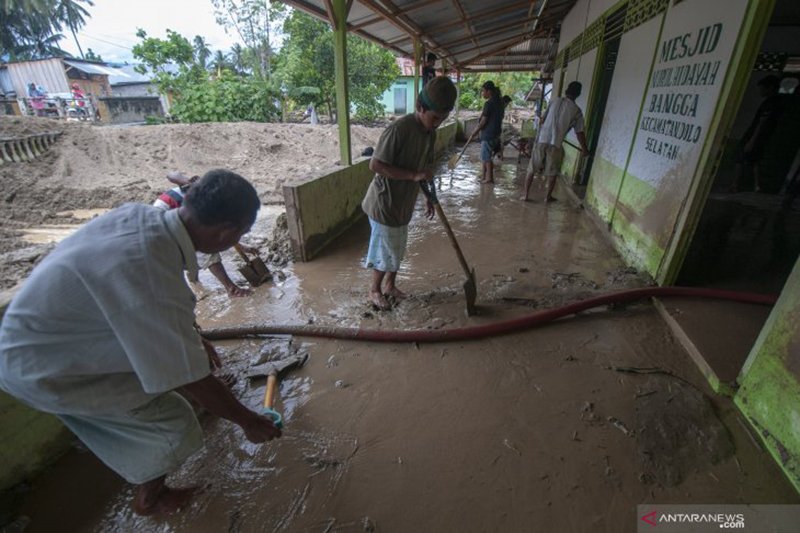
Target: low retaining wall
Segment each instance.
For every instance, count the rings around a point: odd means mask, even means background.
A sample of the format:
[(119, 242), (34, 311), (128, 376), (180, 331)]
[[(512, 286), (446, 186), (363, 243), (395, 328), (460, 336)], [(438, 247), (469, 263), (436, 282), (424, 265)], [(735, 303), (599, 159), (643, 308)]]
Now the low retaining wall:
[(161, 102), (158, 96), (140, 96), (138, 97), (104, 97), (99, 99), (100, 105), (100, 112), (102, 120), (114, 124), (122, 124), (129, 123), (144, 122), (148, 116), (163, 116), (164, 114)]
[[(350, 167), (337, 167), (283, 186), (289, 233), (295, 260), (300, 261), (309, 261), (363, 216), (361, 202), (374, 174), (369, 168), (369, 158), (359, 158)], [(436, 151), (438, 156), (453, 144), (456, 132), (456, 122), (451, 122), (437, 129)]]

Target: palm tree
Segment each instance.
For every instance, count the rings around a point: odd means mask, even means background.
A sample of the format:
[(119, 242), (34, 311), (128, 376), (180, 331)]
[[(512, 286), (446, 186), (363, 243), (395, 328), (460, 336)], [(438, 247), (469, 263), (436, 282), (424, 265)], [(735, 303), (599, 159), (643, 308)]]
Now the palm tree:
[(230, 56), (231, 62), (233, 67), (238, 74), (244, 74), (246, 70), (245, 63), (246, 59), (245, 58), (246, 51), (238, 42), (231, 47)]
[(199, 35), (196, 35), (193, 40), (193, 47), (196, 63), (205, 70), (208, 66), (207, 63), (208, 59), (211, 55), (211, 51), (207, 43), (203, 37)]
[(220, 50), (219, 50), (214, 54), (214, 58), (210, 66), (217, 71), (217, 77), (221, 77), (221, 71), (224, 69), (229, 67), (230, 65), (227, 54)]
[(78, 40), (76, 31), (86, 24), (85, 18), (90, 16), (88, 12), (83, 6), (79, 5), (79, 2), (84, 2), (90, 6), (94, 5), (93, 0), (57, 0), (57, 4), (55, 7), (55, 19), (58, 23), (58, 29), (60, 29), (60, 24), (63, 23), (70, 29), (81, 56), (83, 58), (84, 54)]

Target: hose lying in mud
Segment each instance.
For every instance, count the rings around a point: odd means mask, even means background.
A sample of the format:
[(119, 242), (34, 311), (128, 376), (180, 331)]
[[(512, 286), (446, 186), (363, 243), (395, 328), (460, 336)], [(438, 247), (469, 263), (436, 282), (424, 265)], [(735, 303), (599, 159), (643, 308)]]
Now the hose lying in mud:
[(693, 297), (719, 299), (761, 305), (773, 305), (778, 297), (774, 295), (767, 295), (700, 288), (678, 287), (648, 287), (622, 291), (586, 299), (556, 308), (541, 311), (521, 317), (488, 324), (438, 330), (417, 330), (391, 331), (306, 325), (260, 325), (204, 330), (202, 335), (209, 340), (221, 340), (264, 335), (289, 335), (378, 342), (451, 342), (500, 335), (540, 326), (560, 318), (603, 305), (627, 303), (651, 297)]

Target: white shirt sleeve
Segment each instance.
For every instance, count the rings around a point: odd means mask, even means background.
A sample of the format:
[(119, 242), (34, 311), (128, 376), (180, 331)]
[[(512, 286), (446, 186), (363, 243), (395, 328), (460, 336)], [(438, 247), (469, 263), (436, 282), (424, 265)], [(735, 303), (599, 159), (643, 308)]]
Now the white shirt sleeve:
[(576, 134), (583, 132), (585, 127), (583, 114), (581, 110), (577, 108), (577, 112), (574, 121), (574, 129)]

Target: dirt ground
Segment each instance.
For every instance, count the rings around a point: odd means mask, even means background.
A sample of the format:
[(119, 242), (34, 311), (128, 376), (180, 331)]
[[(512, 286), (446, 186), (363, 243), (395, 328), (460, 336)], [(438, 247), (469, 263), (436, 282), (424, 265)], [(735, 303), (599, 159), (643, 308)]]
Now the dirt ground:
[[(232, 424), (203, 415), (206, 446), (168, 480), (175, 486), (200, 485), (206, 489), (183, 514), (159, 520), (133, 516), (128, 505), (133, 490), (79, 446), (48, 472), (17, 491), (16, 511), (30, 531), (355, 532), (530, 531), (626, 533), (636, 531), (638, 504), (681, 503), (800, 503), (771, 457), (755, 442), (729, 400), (716, 396), (649, 302), (591, 311), (542, 328), (478, 340), (441, 343), (372, 343), (282, 335), (218, 342), (227, 370), (239, 376), (234, 390), (244, 403), (257, 409), (264, 396), (264, 379), (247, 380), (249, 367), (299, 351), (309, 353), (308, 364), (282, 377), (276, 405), (285, 417), (284, 437), (270, 444), (252, 446)], [(468, 319), (464, 312), (463, 277), (440, 223), (422, 218), (420, 205), (410, 228), (408, 254), (397, 280), (411, 296), (389, 312), (378, 312), (365, 302), (368, 274), (361, 265), (370, 229), (362, 221), (311, 263), (285, 263), (275, 282), (258, 288), (252, 297), (231, 301), (206, 271), (197, 285), (199, 322), (206, 329), (254, 324), (358, 327), (387, 331), (465, 327), (509, 319), (599, 293), (649, 284), (649, 280), (627, 267), (583, 212), (558, 189), (559, 203), (544, 204), (542, 188), (534, 184), (533, 202), (518, 201), (521, 177), (514, 153), (508, 152), (493, 187), (477, 184), (477, 146), (470, 147), (456, 171), (439, 170), (440, 198), (469, 263), (477, 269), (479, 315)], [(274, 232), (277, 207), (266, 209), (255, 233)]]
[[(125, 202), (152, 202), (159, 193), (171, 186), (164, 177), (170, 170), (179, 170), (189, 174), (201, 173), (214, 168), (227, 168), (241, 174), (255, 184), (264, 205), (283, 203), (282, 186), (287, 181), (299, 179), (335, 165), (340, 159), (336, 126), (324, 125), (239, 123), (185, 124), (128, 127), (99, 126), (41, 118), (0, 116), (0, 137), (5, 138), (52, 131), (62, 132), (61, 137), (42, 158), (34, 162), (0, 164), (0, 290), (12, 287), (25, 277), (34, 265), (49, 249), (49, 245), (26, 242), (20, 238), (24, 229), (41, 226), (56, 230), (79, 221), (70, 211), (115, 207)], [(352, 126), (352, 157), (357, 157), (368, 146), (374, 146), (383, 128)]]

